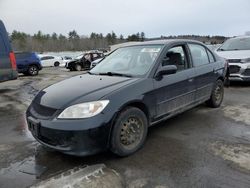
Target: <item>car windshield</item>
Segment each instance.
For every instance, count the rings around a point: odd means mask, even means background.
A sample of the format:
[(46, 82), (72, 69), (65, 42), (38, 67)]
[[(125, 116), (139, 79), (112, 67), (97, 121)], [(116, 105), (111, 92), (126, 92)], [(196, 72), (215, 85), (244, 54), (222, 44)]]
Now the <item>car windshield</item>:
[(135, 76), (141, 76), (145, 74), (149, 71), (161, 49), (162, 49), (163, 45), (146, 45), (142, 46), (138, 46), (126, 47), (118, 49), (101, 61), (102, 62), (95, 67), (88, 73), (93, 74), (104, 74), (112, 76), (113, 75), (122, 76), (126, 75)]
[(82, 58), (84, 54), (82, 54), (80, 55), (75, 57), (74, 59), (78, 60)]
[(250, 38), (234, 38), (227, 40), (218, 50), (218, 51), (222, 51), (239, 50), (250, 50)]

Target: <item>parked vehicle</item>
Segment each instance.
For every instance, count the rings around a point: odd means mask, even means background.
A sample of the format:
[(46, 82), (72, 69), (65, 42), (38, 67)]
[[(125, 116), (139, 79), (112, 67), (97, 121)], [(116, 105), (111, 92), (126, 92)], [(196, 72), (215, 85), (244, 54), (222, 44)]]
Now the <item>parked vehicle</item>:
[(58, 56), (48, 55), (39, 55), (40, 59), (41, 59), (41, 63), (43, 67), (53, 67), (53, 66), (57, 67), (64, 63), (63, 60), (63, 58)]
[(250, 81), (250, 36), (244, 36), (240, 37), (237, 37), (229, 39), (222, 44), (223, 45), (216, 50), (217, 54), (227, 60), (229, 64), (229, 71), (230, 75), (229, 76), (229, 80), (236, 81)]
[(110, 54), (110, 52), (106, 52), (108, 53), (104, 53), (104, 57), (100, 58), (97, 59), (91, 62), (90, 70), (91, 69), (95, 67), (95, 66), (101, 62), (104, 58)]
[(165, 40), (161, 41), (152, 41), (120, 48), (115, 51), (104, 59), (101, 63), (86, 74), (71, 78), (50, 86), (39, 92), (27, 110), (26, 115), (29, 129), (35, 138), (43, 145), (67, 154), (76, 155), (88, 155), (109, 149), (116, 154), (120, 156), (127, 156), (139, 150), (143, 145), (147, 136), (148, 127), (154, 125), (186, 110), (205, 102), (210, 106), (216, 108), (220, 106), (223, 100), (224, 89), (223, 84), (226, 73), (226, 61), (215, 54), (200, 42), (188, 40)]
[(19, 73), (23, 73), (25, 75), (35, 76), (38, 75), (39, 71), (42, 70), (42, 67), (40, 59), (37, 55), (36, 53), (32, 52), (15, 52), (16, 58), (17, 68)]
[(86, 70), (90, 69), (91, 65), (91, 62), (97, 59), (104, 57), (104, 54), (100, 52), (96, 51), (91, 51), (84, 54), (83, 54), (77, 58), (71, 61), (66, 64), (66, 68), (70, 70), (71, 71), (77, 71)]
[(63, 56), (65, 57), (62, 57), (62, 63), (60, 63), (60, 67), (65, 67), (68, 62), (72, 61), (72, 57), (67, 56)]
[(4, 25), (2, 21), (0, 19), (0, 82), (8, 80), (12, 80), (17, 78), (18, 74), (17, 75), (16, 61), (15, 56), (12, 50), (11, 44), (10, 44), (8, 35)]

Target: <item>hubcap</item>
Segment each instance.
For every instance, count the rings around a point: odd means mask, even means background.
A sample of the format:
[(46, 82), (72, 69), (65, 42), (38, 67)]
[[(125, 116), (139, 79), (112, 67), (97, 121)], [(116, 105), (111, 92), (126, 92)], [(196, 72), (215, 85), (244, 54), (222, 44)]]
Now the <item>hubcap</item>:
[(121, 123), (123, 124), (122, 127), (120, 137), (121, 143), (125, 146), (130, 148), (130, 147), (134, 148), (133, 147), (137, 146), (142, 138), (143, 134), (143, 128), (142, 121), (135, 117), (130, 117), (124, 122)]
[(76, 68), (77, 71), (80, 71), (81, 70), (81, 66), (79, 65), (77, 65)]
[(220, 102), (220, 101), (222, 97), (222, 90), (221, 86), (218, 85), (215, 89), (214, 97), (215, 97), (216, 102)]
[(31, 67), (30, 69), (30, 73), (33, 75), (37, 73), (37, 69), (35, 67)]

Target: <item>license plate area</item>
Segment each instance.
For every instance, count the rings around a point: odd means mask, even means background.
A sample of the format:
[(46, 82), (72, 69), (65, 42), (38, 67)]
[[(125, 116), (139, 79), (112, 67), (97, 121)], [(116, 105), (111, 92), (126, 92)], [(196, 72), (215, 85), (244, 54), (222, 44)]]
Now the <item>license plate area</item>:
[(34, 137), (38, 137), (39, 136), (40, 128), (40, 122), (37, 120), (31, 117), (28, 117), (27, 120), (29, 130), (30, 130)]

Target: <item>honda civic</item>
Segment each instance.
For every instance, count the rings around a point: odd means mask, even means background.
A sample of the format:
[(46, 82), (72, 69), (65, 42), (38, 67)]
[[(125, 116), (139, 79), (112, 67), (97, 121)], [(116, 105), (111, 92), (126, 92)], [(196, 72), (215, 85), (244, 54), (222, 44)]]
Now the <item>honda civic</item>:
[(122, 47), (116, 50), (106, 57), (88, 73), (70, 78), (50, 86), (39, 92), (34, 99), (26, 112), (28, 127), (35, 139), (43, 145), (66, 154), (82, 156), (91, 155), (108, 149), (119, 156), (127, 156), (139, 150), (144, 145), (149, 127), (196, 106), (202, 103), (206, 102), (208, 106), (216, 108), (220, 106), (223, 100), (224, 90), (224, 82), (227, 70), (227, 65), (226, 61), (215, 54), (200, 42), (189, 40), (161, 40), (157, 41), (150, 41), (133, 44)]

